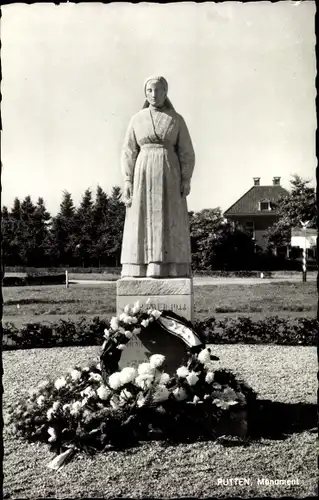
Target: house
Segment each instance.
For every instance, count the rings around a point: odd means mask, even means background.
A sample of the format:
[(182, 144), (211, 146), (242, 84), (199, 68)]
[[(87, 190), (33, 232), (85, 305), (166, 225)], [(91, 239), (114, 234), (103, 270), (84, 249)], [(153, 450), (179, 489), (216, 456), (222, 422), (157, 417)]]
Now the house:
[(276, 206), (278, 199), (290, 193), (280, 185), (280, 177), (273, 177), (273, 184), (264, 186), (260, 185), (260, 178), (255, 176), (253, 186), (230, 207), (224, 212), (224, 216), (235, 224), (236, 223), (245, 231), (249, 233), (254, 240), (257, 247), (261, 247), (263, 250), (267, 248), (267, 241), (264, 235), (266, 231), (279, 217), (276, 211)]

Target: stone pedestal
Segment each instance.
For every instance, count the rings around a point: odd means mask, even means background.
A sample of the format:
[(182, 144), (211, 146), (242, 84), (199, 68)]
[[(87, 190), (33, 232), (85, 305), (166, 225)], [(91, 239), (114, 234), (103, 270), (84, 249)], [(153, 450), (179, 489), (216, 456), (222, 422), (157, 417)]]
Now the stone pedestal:
[(168, 278), (164, 279), (146, 278), (123, 278), (117, 281), (117, 316), (123, 311), (126, 304), (132, 305), (138, 300), (142, 306), (150, 298), (150, 307), (162, 310), (170, 310), (192, 322), (194, 318), (193, 309), (194, 311), (193, 298), (193, 285), (192, 278)]

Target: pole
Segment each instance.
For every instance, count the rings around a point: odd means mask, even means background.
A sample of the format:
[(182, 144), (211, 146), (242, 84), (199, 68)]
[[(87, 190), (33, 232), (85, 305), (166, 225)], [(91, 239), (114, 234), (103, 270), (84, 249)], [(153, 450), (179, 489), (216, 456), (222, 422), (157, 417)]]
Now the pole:
[(306, 226), (303, 227), (304, 233), (304, 244), (303, 253), (302, 272), (302, 281), (305, 282), (307, 281), (307, 247), (306, 230)]
[(69, 288), (69, 281), (68, 272), (66, 269), (65, 274), (65, 278), (66, 276), (65, 282), (66, 288)]

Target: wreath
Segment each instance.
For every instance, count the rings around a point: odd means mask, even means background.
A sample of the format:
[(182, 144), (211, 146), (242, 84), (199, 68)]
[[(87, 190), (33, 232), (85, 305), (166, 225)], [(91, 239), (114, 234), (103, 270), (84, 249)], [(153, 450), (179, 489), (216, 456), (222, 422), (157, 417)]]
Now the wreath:
[[(59, 468), (77, 450), (92, 453), (112, 448), (123, 448), (145, 439), (161, 439), (175, 441), (215, 437), (219, 434), (229, 432), (229, 421), (238, 415), (245, 422), (248, 407), (255, 402), (256, 394), (248, 385), (238, 379), (229, 371), (215, 368), (214, 361), (219, 360), (201, 340), (200, 332), (196, 332), (191, 323), (172, 312), (162, 312), (136, 303), (132, 306), (126, 306), (123, 313), (111, 319), (109, 326), (104, 332), (104, 339), (100, 359), (83, 368), (77, 366), (66, 375), (55, 380), (44, 381), (16, 404), (10, 407), (6, 417), (10, 432), (29, 440), (47, 442), (58, 455), (48, 466), (54, 469)], [(187, 345), (187, 361), (171, 375), (163, 371), (164, 355), (152, 354), (148, 361), (140, 364), (137, 368), (130, 366), (119, 369), (119, 362), (126, 345), (133, 336), (157, 330), (164, 330), (181, 339)], [(248, 429), (244, 428), (240, 433), (245, 434)]]

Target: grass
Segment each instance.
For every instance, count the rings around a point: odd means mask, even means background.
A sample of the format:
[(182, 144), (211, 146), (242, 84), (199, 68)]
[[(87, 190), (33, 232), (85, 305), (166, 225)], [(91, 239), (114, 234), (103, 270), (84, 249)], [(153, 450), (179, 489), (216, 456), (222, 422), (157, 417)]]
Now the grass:
[[(311, 317), (316, 316), (317, 299), (316, 282), (300, 283), (286, 283), (278, 283), (245, 285), (237, 284), (218, 286), (214, 285), (198, 286), (194, 287), (195, 319), (203, 319), (209, 316), (247, 314), (261, 317), (272, 314), (283, 315), (303, 315)], [(94, 316), (109, 317), (115, 313), (116, 307), (116, 287), (115, 283), (99, 285), (72, 285), (67, 289), (63, 286), (3, 287), (4, 309), (3, 321), (11, 321), (17, 325), (34, 321), (54, 321), (61, 317), (68, 317), (74, 319), (80, 316), (90, 317)]]
[[(133, 498), (167, 498), (188, 496), (197, 498), (242, 496), (248, 498), (259, 496), (285, 496), (302, 497), (314, 494), (317, 480), (316, 466), (315, 435), (305, 429), (282, 440), (264, 438), (227, 447), (219, 442), (203, 442), (166, 446), (159, 442), (143, 443), (139, 446), (122, 452), (110, 452), (90, 458), (79, 454), (63, 469), (56, 474), (46, 468), (45, 464), (53, 458), (45, 445), (33, 445), (8, 437), (4, 429), (4, 498), (110, 498), (118, 496)], [(316, 404), (316, 353), (314, 347), (294, 347), (226, 345), (213, 347), (214, 352), (222, 359), (215, 365), (231, 369), (254, 387), (262, 398), (280, 402), (289, 407), (297, 403)], [(90, 360), (98, 356), (100, 351), (99, 347), (72, 347), (47, 350), (13, 351), (3, 353), (4, 415), (6, 406), (44, 378), (61, 376), (76, 363), (86, 366)], [(285, 486), (268, 487), (257, 484), (257, 478), (278, 479), (298, 479), (300, 484), (289, 488)], [(248, 486), (225, 486), (217, 485), (218, 478), (232, 478), (244, 477), (251, 480)]]

